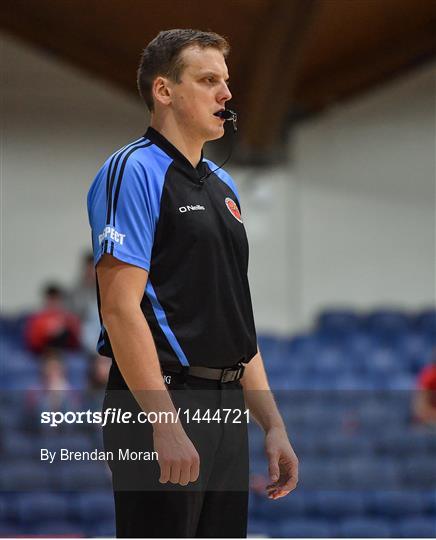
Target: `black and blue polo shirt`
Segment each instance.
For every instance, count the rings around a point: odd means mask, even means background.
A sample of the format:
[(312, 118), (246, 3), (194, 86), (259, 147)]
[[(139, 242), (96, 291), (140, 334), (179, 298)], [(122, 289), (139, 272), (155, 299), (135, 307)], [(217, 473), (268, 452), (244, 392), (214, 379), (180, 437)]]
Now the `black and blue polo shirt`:
[[(122, 261), (145, 269), (149, 274), (141, 305), (142, 310), (151, 330), (162, 367), (169, 365), (228, 367), (241, 362), (247, 363), (257, 353), (257, 342), (247, 275), (249, 254), (246, 234), (242, 219), (237, 189), (231, 177), (209, 160), (202, 158), (196, 168), (165, 138), (150, 126), (144, 136), (114, 153), (105, 163), (96, 176), (88, 195), (88, 211), (91, 228), (95, 265), (105, 252)], [(97, 349), (100, 353), (114, 358), (108, 335), (103, 326)]]

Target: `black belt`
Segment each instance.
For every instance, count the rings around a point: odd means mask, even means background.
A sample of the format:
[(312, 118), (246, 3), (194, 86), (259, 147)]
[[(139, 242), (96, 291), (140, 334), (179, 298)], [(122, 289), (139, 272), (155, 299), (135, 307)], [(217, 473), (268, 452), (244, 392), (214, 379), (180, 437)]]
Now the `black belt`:
[(188, 375), (199, 378), (218, 381), (224, 383), (236, 381), (242, 378), (245, 368), (246, 367), (241, 363), (236, 366), (228, 368), (211, 368), (200, 366), (184, 366), (180, 368), (173, 366), (162, 366), (162, 371), (167, 372), (176, 373)]

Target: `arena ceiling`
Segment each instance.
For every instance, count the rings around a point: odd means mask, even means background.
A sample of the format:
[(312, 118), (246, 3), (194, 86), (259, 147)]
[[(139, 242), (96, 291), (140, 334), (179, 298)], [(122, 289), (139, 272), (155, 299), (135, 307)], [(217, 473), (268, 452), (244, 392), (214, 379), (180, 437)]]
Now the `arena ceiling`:
[(436, 52), (435, 28), (436, 18), (436, 0), (112, 0), (3, 0), (0, 15), (0, 25), (2, 29), (92, 74), (119, 86), (127, 92), (136, 93), (135, 75), (141, 48), (162, 29), (188, 27), (215, 31), (228, 37), (233, 49), (228, 61), (233, 95), (232, 106), (239, 113), (241, 138), (247, 157), (265, 156), (278, 146), (283, 132), (290, 124), (322, 111), (331, 105), (360, 94), (433, 58)]

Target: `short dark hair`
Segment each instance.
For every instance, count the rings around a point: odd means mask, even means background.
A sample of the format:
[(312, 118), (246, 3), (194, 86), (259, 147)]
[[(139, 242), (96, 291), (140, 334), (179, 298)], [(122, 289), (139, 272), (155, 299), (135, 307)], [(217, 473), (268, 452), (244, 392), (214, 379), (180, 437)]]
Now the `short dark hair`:
[(199, 30), (189, 29), (174, 29), (162, 31), (147, 45), (142, 54), (137, 74), (137, 83), (139, 92), (151, 113), (154, 109), (152, 93), (152, 84), (155, 78), (160, 75), (167, 77), (175, 83), (179, 83), (181, 75), (185, 66), (181, 58), (181, 53), (186, 47), (193, 46), (197, 46), (203, 49), (209, 47), (215, 48), (221, 51), (226, 58), (230, 50), (230, 46), (227, 40), (220, 35), (213, 32), (204, 32)]
[(44, 285), (42, 293), (45, 298), (62, 298), (64, 294), (64, 291), (61, 285), (60, 285), (56, 282), (48, 282)]

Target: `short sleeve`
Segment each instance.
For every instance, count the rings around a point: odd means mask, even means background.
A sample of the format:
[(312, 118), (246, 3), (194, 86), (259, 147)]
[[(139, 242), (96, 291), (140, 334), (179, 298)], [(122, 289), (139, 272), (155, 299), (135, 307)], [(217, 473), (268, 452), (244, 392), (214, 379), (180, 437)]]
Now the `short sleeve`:
[(97, 177), (90, 191), (88, 198), (88, 210), (92, 234), (95, 265), (103, 254), (107, 253), (124, 262), (149, 270), (156, 226), (159, 218), (160, 202), (162, 187), (157, 181), (153, 181), (155, 174), (150, 178), (143, 164), (131, 157), (115, 175), (109, 174), (111, 165), (106, 165)]

